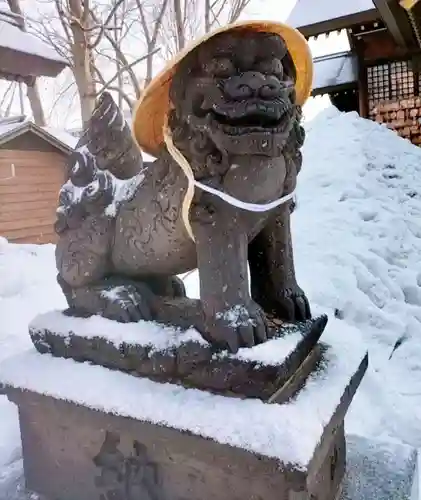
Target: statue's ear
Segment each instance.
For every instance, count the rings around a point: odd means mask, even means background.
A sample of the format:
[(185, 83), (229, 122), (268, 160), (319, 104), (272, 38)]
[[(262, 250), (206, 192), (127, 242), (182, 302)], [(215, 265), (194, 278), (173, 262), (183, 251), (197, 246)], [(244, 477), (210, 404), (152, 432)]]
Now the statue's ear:
[(289, 52), (287, 51), (283, 59), (282, 60), (283, 67), (285, 76), (286, 76), (291, 79), (295, 82), (296, 80), (296, 70), (295, 65), (291, 56)]

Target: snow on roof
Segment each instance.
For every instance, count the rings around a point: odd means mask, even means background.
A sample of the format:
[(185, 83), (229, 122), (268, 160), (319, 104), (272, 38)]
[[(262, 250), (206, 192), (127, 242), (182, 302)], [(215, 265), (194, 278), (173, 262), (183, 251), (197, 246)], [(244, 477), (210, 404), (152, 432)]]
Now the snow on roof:
[(55, 146), (59, 149), (66, 153), (70, 153), (73, 147), (71, 139), (76, 139), (65, 132), (54, 133), (47, 127), (43, 128), (38, 126), (29, 120), (24, 116), (17, 116), (19, 117), (4, 118), (0, 118), (0, 144), (5, 143), (17, 136), (28, 131), (30, 131), (41, 137)]
[(329, 422), (351, 378), (364, 358), (366, 352), (358, 330), (333, 319), (325, 332), (332, 346), (328, 354), (327, 368), (311, 376), (306, 385), (294, 401), (282, 405), (265, 403), (259, 400), (225, 397), (194, 389), (188, 389), (170, 383), (162, 384), (105, 368), (39, 354), (33, 348), (3, 360), (0, 366), (0, 382), (17, 388), (26, 389), (102, 411), (184, 431), (270, 457), (278, 459), (283, 462), (307, 466), (320, 439), (325, 425)]
[[(32, 34), (21, 30), (18, 26), (7, 21), (5, 16), (0, 16), (0, 47), (8, 48), (16, 51), (38, 56), (44, 59), (58, 62), (67, 65), (67, 61), (63, 58), (50, 46), (42, 41)], [(2, 3), (0, 5), (0, 9), (9, 15), (8, 8), (6, 10)]]
[(318, 91), (328, 88), (336, 87), (357, 81), (358, 71), (357, 57), (350, 52), (339, 53), (320, 57), (314, 59), (313, 94), (318, 94)]
[(328, 22), (334, 20), (341, 20), (343, 25), (342, 28), (347, 27), (346, 19), (352, 16), (356, 18), (360, 17), (363, 19), (367, 16), (371, 18), (376, 14), (375, 6), (372, 0), (340, 0), (336, 1), (328, 0), (317, 0), (317, 6), (313, 0), (298, 0), (287, 20), (287, 24), (297, 28), (306, 27)]
[(79, 138), (64, 130), (58, 128), (48, 127), (44, 127), (44, 130), (62, 142), (68, 145), (70, 148), (74, 149), (76, 146), (79, 139)]
[(26, 120), (25, 116), (16, 116), (18, 117), (2, 118), (0, 116), (0, 138), (7, 135), (10, 132), (17, 129), (22, 126), (22, 125)]

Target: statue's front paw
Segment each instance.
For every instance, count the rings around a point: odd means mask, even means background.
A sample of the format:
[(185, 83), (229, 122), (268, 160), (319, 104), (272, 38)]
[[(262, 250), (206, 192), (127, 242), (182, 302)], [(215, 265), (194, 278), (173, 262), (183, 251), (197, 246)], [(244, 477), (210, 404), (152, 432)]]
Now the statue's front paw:
[(109, 287), (101, 291), (101, 301), (102, 311), (99, 313), (106, 318), (123, 323), (136, 322), (140, 320), (150, 321), (152, 318), (151, 306), (152, 294), (149, 288), (140, 284), (135, 286), (131, 285), (125, 285), (121, 286)]
[(246, 306), (242, 305), (237, 305), (231, 308), (217, 313), (214, 317), (206, 318), (205, 324), (207, 332), (207, 340), (211, 343), (219, 347), (228, 348), (232, 353), (236, 353), (240, 347), (250, 347), (265, 342), (268, 338), (268, 326), (266, 317), (262, 309), (257, 304), (253, 303)]
[(274, 312), (280, 319), (287, 321), (303, 321), (311, 318), (311, 312), (308, 300), (303, 290), (298, 285), (294, 285), (278, 292), (275, 306), (276, 308)]

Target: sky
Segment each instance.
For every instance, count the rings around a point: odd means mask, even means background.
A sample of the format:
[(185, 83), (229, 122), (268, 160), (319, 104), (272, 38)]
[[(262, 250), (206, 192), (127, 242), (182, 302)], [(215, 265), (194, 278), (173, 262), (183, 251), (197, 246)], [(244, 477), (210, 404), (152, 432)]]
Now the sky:
[[(62, 89), (71, 84), (72, 78), (69, 70), (64, 70), (57, 79), (43, 78), (38, 80), (43, 103), (49, 125), (55, 128), (64, 128), (69, 129), (78, 128), (80, 119), (77, 107), (69, 104), (74, 102), (75, 90), (74, 86), (69, 94), (56, 105), (55, 103)], [(297, 0), (286, 0), (282, 2), (278, 0), (252, 0), (251, 4), (242, 15), (241, 19), (271, 19), (281, 21), (286, 21)], [(328, 37), (324, 36), (319, 37), (315, 40), (310, 40), (310, 46), (314, 56), (345, 50), (349, 48), (346, 33), (332, 33)], [(310, 118), (330, 103), (328, 96), (309, 99), (304, 111), (306, 118)], [(31, 0), (22, 0), (22, 6), (27, 14), (33, 5)], [(18, 97), (16, 95), (13, 110), (17, 115), (20, 111)], [(25, 113), (30, 114), (29, 104), (25, 101)], [(5, 87), (0, 82), (0, 94)]]

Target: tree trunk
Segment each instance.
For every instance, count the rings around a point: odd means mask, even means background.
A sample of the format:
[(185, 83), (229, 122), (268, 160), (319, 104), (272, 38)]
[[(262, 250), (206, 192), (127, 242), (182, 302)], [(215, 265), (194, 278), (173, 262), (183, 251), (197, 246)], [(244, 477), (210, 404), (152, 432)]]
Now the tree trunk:
[(91, 69), (91, 60), (87, 37), (82, 26), (83, 20), (81, 0), (69, 0), (69, 6), (71, 18), (70, 27), (73, 38), (72, 48), (73, 64), (73, 72), (79, 96), (81, 109), (81, 116), (84, 128), (86, 127), (95, 108), (95, 92), (93, 75)]
[(210, 17), (211, 11), (210, 0), (205, 0), (205, 33), (207, 33), (210, 31), (211, 27), (211, 22)]
[(178, 51), (182, 50), (185, 46), (184, 22), (182, 13), (181, 0), (174, 0), (174, 9), (176, 26), (177, 40), (177, 49)]
[[(115, 55), (116, 61), (116, 71), (118, 75), (117, 81), (117, 85), (119, 90), (118, 95), (118, 106), (121, 111), (123, 104), (122, 90), (123, 92), (123, 76), (122, 76), (120, 60), (118, 57), (117, 51)], [(119, 38), (119, 34), (117, 28), (119, 20), (116, 11), (113, 16), (114, 22), (114, 38), (117, 46), (120, 43)], [(116, 0), (114, 0), (114, 7), (116, 4)]]

